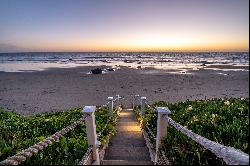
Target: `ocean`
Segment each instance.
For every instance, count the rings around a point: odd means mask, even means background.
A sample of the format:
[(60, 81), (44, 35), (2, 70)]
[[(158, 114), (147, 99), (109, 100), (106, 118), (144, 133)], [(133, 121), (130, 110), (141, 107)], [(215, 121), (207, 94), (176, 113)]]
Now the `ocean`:
[(17, 71), (26, 71), (43, 70), (48, 68), (59, 67), (72, 67), (88, 65), (93, 66), (98, 65), (121, 66), (125, 66), (137, 68), (139, 65), (143, 67), (151, 67), (178, 69), (178, 67), (186, 68), (190, 67), (194, 68), (196, 67), (215, 64), (238, 65), (249, 65), (249, 52), (36, 52), (34, 53), (30, 52), (28, 53), (0, 53), (0, 71), (14, 72)]

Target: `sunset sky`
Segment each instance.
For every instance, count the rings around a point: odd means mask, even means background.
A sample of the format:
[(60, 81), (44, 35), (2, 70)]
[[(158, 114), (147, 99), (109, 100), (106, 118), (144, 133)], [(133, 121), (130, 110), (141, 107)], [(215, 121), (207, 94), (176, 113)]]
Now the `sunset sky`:
[(87, 0), (0, 0), (0, 52), (37, 51), (249, 51), (249, 0)]

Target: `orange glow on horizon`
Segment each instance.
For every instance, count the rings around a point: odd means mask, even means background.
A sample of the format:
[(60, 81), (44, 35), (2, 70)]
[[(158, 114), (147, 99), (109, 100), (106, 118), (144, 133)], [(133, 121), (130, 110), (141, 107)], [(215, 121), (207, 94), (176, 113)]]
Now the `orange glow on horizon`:
[(223, 44), (217, 43), (211, 44), (201, 43), (181, 42), (178, 44), (174, 42), (172, 43), (170, 42), (165, 44), (163, 43), (146, 43), (147, 41), (140, 43), (135, 42), (127, 43), (121, 44), (123, 43), (118, 43), (114, 45), (110, 45), (105, 43), (90, 43), (86, 44), (78, 43), (68, 43), (58, 44), (56, 43), (47, 45), (45, 44), (38, 44), (34, 46), (31, 47), (34, 49), (41, 50), (42, 46), (46, 46), (46, 50), (43, 51), (71, 51), (75, 52), (88, 51), (92, 52), (105, 51), (119, 51), (139, 51), (137, 52), (144, 51), (235, 51), (239, 51), (248, 52), (249, 50), (248, 44), (242, 43), (227, 43)]
[(142, 51), (202, 51), (244, 51), (248, 52), (249, 50), (248, 43), (249, 45), (249, 38), (238, 38), (233, 40), (231, 36), (216, 36), (205, 34), (198, 34), (190, 31), (189, 33), (194, 35), (188, 35), (187, 36), (188, 32), (179, 32), (179, 35), (165, 33), (165, 34), (145, 32), (138, 34), (134, 32), (129, 35), (125, 35), (111, 36), (107, 38), (100, 40), (102, 36), (94, 38), (90, 40), (86, 41), (81, 38), (73, 38), (66, 40), (46, 40), (38, 42), (32, 41), (22, 43), (24, 48), (28, 44), (33, 50), (40, 50), (45, 48), (47, 49), (42, 51), (71, 51), (76, 52), (87, 51), (91, 52), (106, 51)]

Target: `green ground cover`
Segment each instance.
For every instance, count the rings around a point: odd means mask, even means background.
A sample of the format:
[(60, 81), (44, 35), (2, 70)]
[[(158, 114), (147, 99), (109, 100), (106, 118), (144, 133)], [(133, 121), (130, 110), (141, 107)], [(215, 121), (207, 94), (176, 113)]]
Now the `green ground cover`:
[[(14, 155), (18, 152), (29, 147), (42, 140), (46, 138), (65, 127), (78, 120), (82, 115), (82, 108), (77, 108), (62, 112), (52, 113), (44, 113), (28, 117), (24, 116), (11, 112), (7, 112), (0, 108), (0, 162), (10, 156)], [(86, 138), (86, 128), (84, 124), (80, 124), (80, 125), (70, 132), (65, 135), (57, 142), (49, 146), (44, 150), (26, 160), (21, 164), (40, 164), (53, 165), (57, 164), (74, 165), (78, 163), (85, 153), (88, 147), (88, 144)], [(109, 117), (107, 107), (102, 107), (101, 110), (95, 113), (96, 119), (97, 133), (101, 131), (105, 125)], [(105, 129), (99, 139), (101, 142), (105, 142), (105, 140), (109, 134), (115, 132), (115, 122), (114, 120), (117, 115), (115, 112), (114, 116)]]
[[(157, 114), (153, 108), (158, 107), (167, 107), (172, 111), (171, 118), (182, 125), (196, 133), (211, 140), (224, 145), (233, 147), (249, 154), (249, 146), (248, 142), (249, 130), (249, 98), (246, 99), (242, 98), (230, 98), (228, 99), (221, 99), (201, 100), (180, 102), (171, 104), (163, 101), (156, 102), (150, 106), (154, 107), (152, 108), (147, 107), (145, 110), (145, 117), (143, 118), (138, 114), (140, 108), (136, 108), (137, 116), (139, 120), (140, 120), (151, 129), (156, 136)], [(163, 142), (163, 149), (167, 155), (168, 159), (175, 165), (217, 164), (226, 164), (223, 160), (218, 158), (208, 150), (205, 149), (195, 142), (183, 134), (179, 132), (173, 127), (169, 125), (167, 135)], [(153, 140), (152, 138), (152, 143), (156, 143)]]

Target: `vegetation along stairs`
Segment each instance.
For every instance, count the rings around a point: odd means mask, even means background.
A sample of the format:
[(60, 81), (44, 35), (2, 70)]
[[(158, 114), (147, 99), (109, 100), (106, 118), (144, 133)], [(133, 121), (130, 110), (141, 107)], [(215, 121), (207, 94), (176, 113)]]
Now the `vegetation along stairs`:
[(106, 150), (104, 158), (101, 162), (102, 165), (152, 165), (153, 163), (150, 159), (150, 155), (144, 139), (142, 131), (139, 124), (136, 119), (135, 114), (132, 109), (123, 109), (120, 113), (118, 120), (117, 128), (117, 132), (110, 140), (108, 148)]

